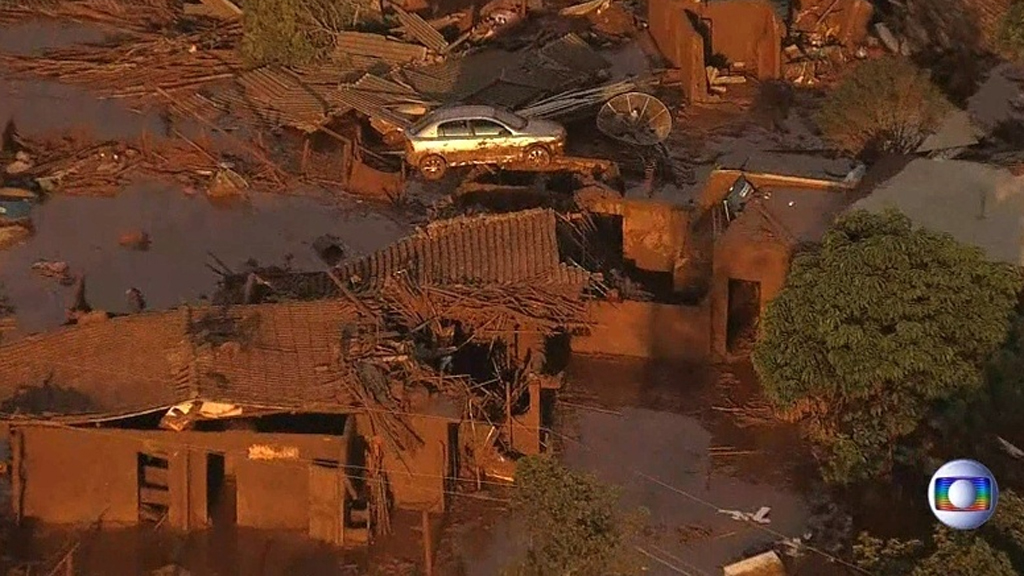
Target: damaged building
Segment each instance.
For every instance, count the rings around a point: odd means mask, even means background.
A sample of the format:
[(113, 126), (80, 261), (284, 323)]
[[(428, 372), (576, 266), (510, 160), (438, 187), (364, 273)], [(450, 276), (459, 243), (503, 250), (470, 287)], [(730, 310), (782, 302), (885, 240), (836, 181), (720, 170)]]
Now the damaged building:
[(751, 339), (762, 311), (783, 286), (793, 256), (799, 249), (818, 242), (830, 223), (853, 199), (853, 184), (842, 181), (723, 169), (711, 172), (698, 202), (688, 205), (659, 200), (601, 198), (588, 204), (601, 234), (591, 244), (610, 244), (603, 257), (617, 262), (604, 266), (616, 268), (631, 279), (622, 292), (613, 298), (588, 301), (590, 326), (571, 340), (573, 352), (611, 354), (648, 358), (703, 361), (711, 357), (727, 357), (742, 350), (736, 348)]
[[(224, 525), (305, 531), (314, 539), (344, 546), (361, 545), (376, 534), (387, 533), (392, 508), (444, 511), (458, 477), (510, 479), (514, 456), (544, 450), (542, 404), (558, 385), (558, 378), (530, 370), (532, 346), (543, 359), (543, 337), (585, 320), (581, 297), (591, 275), (557, 260), (554, 213), (536, 211), (499, 217), (463, 219), (432, 227), (387, 249), (339, 268), (341, 277), (327, 278), (336, 291), (311, 299), (181, 309), (112, 318), (27, 337), (0, 348), (0, 373), (5, 384), (0, 406), (13, 454), (9, 466), (15, 517), (53, 523), (162, 524), (184, 531)], [(258, 284), (264, 288), (282, 280), (269, 275)], [(311, 277), (299, 276), (292, 281), (310, 286)], [(492, 282), (465, 283), (472, 275)]]
[(648, 5), (648, 17), (650, 33), (662, 55), (678, 72), (684, 97), (693, 102), (707, 101), (713, 94), (710, 84), (720, 69), (740, 75), (749, 75), (759, 80), (779, 78), (782, 70), (781, 44), (785, 28), (773, 5), (762, 0), (728, 0), (709, 2), (695, 2), (691, 0), (652, 0)]

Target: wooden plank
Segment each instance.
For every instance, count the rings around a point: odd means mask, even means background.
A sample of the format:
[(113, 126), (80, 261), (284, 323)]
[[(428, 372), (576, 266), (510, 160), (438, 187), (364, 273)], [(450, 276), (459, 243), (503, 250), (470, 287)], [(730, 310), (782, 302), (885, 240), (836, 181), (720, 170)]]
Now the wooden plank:
[(140, 503), (151, 504), (168, 507), (170, 506), (170, 492), (166, 489), (151, 488), (143, 486), (139, 490), (139, 499)]
[(146, 485), (157, 487), (169, 487), (169, 473), (167, 468), (159, 468), (151, 466), (146, 466), (143, 470), (143, 480)]
[(340, 544), (342, 536), (342, 506), (343, 500), (340, 493), (342, 468), (331, 468), (313, 463), (309, 467), (309, 534), (310, 538), (333, 544)]

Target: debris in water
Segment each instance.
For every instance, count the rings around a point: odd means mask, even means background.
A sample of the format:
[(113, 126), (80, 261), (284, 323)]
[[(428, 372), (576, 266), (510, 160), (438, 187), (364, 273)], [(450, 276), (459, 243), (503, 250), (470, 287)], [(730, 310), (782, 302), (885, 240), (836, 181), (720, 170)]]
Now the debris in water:
[(136, 313), (144, 311), (146, 308), (146, 302), (142, 293), (138, 288), (132, 287), (126, 291), (126, 296), (129, 302), (131, 312)]
[(997, 436), (997, 440), (999, 443), (1001, 448), (1009, 455), (1014, 458), (1018, 459), (1024, 457), (1024, 450), (1022, 450), (1016, 446), (1002, 438)]
[(718, 512), (729, 516), (738, 521), (749, 521), (761, 524), (770, 524), (771, 520), (767, 517), (771, 510), (771, 507), (762, 507), (754, 514), (735, 510), (729, 510), (719, 509)]
[(151, 245), (151, 239), (147, 232), (140, 230), (135, 230), (123, 233), (119, 236), (118, 243), (123, 247), (134, 250), (145, 251), (149, 249)]
[(39, 260), (32, 264), (31, 269), (44, 276), (56, 279), (62, 284), (66, 285), (70, 285), (73, 281), (69, 274), (70, 267), (66, 262), (56, 261)]
[(237, 173), (229, 168), (223, 168), (215, 174), (210, 183), (207, 190), (207, 195), (214, 198), (220, 198), (242, 196), (249, 185), (245, 179)]

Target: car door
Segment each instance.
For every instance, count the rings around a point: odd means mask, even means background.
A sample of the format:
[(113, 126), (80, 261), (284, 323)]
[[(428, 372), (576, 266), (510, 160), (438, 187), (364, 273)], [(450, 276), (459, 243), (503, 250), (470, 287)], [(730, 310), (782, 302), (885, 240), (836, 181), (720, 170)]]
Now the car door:
[(438, 127), (437, 153), (443, 156), (449, 165), (457, 165), (464, 164), (472, 159), (475, 140), (473, 133), (468, 121), (460, 119), (442, 123)]
[(491, 119), (477, 118), (470, 121), (470, 125), (473, 130), (474, 136), (478, 141), (477, 146), (481, 153), (481, 161), (503, 162), (508, 161), (516, 157), (514, 139), (510, 130), (502, 124)]

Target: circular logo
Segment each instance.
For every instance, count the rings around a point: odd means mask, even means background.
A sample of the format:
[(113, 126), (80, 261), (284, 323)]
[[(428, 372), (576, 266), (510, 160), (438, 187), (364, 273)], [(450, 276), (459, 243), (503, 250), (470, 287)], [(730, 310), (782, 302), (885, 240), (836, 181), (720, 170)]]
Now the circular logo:
[(961, 530), (970, 530), (978, 528), (988, 521), (995, 511), (998, 499), (998, 487), (995, 479), (987, 467), (975, 460), (955, 460), (946, 463), (937, 470), (931, 479), (928, 490), (929, 503), (934, 514), (939, 521), (951, 528)]

